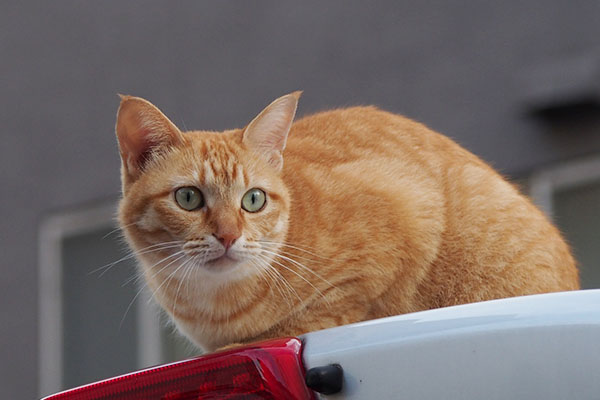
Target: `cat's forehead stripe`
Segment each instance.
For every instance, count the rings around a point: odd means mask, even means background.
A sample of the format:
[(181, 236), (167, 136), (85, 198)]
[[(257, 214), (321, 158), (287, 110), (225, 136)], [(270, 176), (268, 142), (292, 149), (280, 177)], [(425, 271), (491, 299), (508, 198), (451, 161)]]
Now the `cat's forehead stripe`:
[(217, 173), (213, 167), (213, 163), (212, 163), (208, 160), (204, 160), (203, 164), (202, 165), (202, 171), (204, 175), (203, 178), (204, 184), (215, 183), (215, 178), (217, 174)]
[(247, 187), (248, 183), (248, 182), (246, 174), (244, 169), (242, 165), (238, 163), (235, 168), (233, 172), (233, 177), (234, 181), (236, 181), (241, 180), (241, 184)]
[(240, 166), (240, 168), (242, 173), (241, 175), (243, 179), (243, 184), (244, 186), (248, 186), (249, 184), (249, 180), (248, 175), (245, 169)]
[(236, 164), (234, 168), (231, 169), (231, 178), (234, 183), (237, 179), (238, 175), (238, 168), (239, 164)]
[(192, 177), (193, 175), (194, 182), (201, 182), (200, 175), (197, 169), (194, 169), (192, 172)]
[(246, 185), (248, 182), (247, 176), (241, 163), (239, 162), (238, 149), (227, 143), (217, 140), (211, 140), (201, 145), (196, 151), (195, 156), (201, 159), (196, 164), (197, 174), (199, 175), (198, 183), (205, 185), (230, 185), (241, 184)]
[(223, 165), (222, 163), (205, 160), (202, 165), (204, 176), (203, 183), (209, 185), (211, 184), (216, 185), (231, 185), (236, 183), (238, 174), (238, 167), (237, 163), (229, 162), (228, 165)]

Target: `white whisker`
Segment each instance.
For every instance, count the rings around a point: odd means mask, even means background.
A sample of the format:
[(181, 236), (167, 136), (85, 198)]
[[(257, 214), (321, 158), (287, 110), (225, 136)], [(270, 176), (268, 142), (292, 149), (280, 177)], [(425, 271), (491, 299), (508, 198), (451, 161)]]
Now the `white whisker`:
[(279, 247), (275, 245), (271, 244), (266, 244), (262, 243), (263, 249), (266, 248), (270, 250), (275, 251), (278, 253), (293, 257), (314, 263), (321, 264), (325, 264), (325, 261), (317, 260), (313, 258), (309, 258), (304, 256), (299, 255), (290, 251), (283, 250)]
[(100, 277), (104, 275), (110, 269), (117, 264), (124, 261), (135, 257), (141, 255), (159, 251), (179, 247), (182, 241), (174, 241), (172, 242), (165, 242), (156, 244), (134, 251), (132, 251), (128, 254), (117, 260), (108, 264), (104, 265), (87, 273), (90, 275), (104, 269), (104, 270), (100, 275)]
[[(149, 267), (146, 268), (149, 270), (151, 270), (158, 265), (167, 260), (176, 256), (178, 256), (184, 254), (184, 253), (183, 249), (179, 251), (174, 253), (170, 255), (165, 257)], [(153, 278), (159, 273), (173, 263), (169, 263), (151, 277)], [(134, 280), (135, 281), (141, 279), (142, 276), (143, 278), (143, 274), (139, 274)], [(128, 280), (122, 285), (124, 286), (130, 283), (132, 281)]]
[(279, 261), (273, 260), (273, 262), (291, 272), (300, 278), (312, 287), (325, 301), (325, 302), (329, 304), (328, 300), (320, 289), (319, 289), (312, 283), (310, 281), (300, 274)]
[(286, 301), (291, 308), (293, 304), (290, 297), (284, 294), (282, 288), (286, 288), (284, 289), (290, 294), (294, 294), (302, 304), (302, 299), (297, 292), (293, 287), (278, 270), (269, 264), (268, 260), (263, 256), (259, 254), (254, 256), (253, 260), (260, 263), (259, 265), (262, 269), (272, 280), (275, 286), (281, 295)]
[(136, 224), (138, 222), (135, 222), (121, 226), (119, 226), (109, 232), (102, 237), (101, 240), (103, 240), (105, 239), (114, 233), (122, 230), (125, 228)]
[[(256, 242), (263, 244), (263, 243), (271, 245), (275, 245), (282, 246), (290, 248), (301, 251), (319, 258), (327, 260), (333, 260), (333, 259), (326, 257), (320, 255), (300, 247), (283, 242), (279, 242), (263, 240), (260, 240)], [(315, 248), (309, 247), (305, 247), (311, 250), (316, 250)]]
[[(136, 294), (129, 304), (121, 320), (119, 327), (119, 330), (128, 312), (134, 303), (135, 301), (143, 291), (145, 288), (145, 286), (142, 286), (137, 292)], [(169, 266), (185, 257), (185, 254), (181, 254), (183, 253), (183, 251), (179, 251), (181, 252), (174, 253), (179, 255), (179, 257), (174, 260), (173, 260), (163, 267), (152, 276), (151, 279), (152, 279), (159, 273)], [(165, 261), (166, 259), (166, 258), (162, 260), (158, 263)], [(170, 255), (169, 258), (171, 257)], [(155, 266), (157, 265), (156, 263)]]
[(314, 271), (310, 268), (287, 256), (279, 254), (278, 253), (263, 249), (263, 252), (274, 255), (290, 262), (307, 271), (311, 273), (321, 280), (326, 283), (331, 287), (336, 287), (333, 284)]
[(195, 267), (193, 262), (196, 256), (193, 256), (184, 263), (183, 265), (187, 265), (184, 269), (182, 276), (181, 276), (179, 284), (177, 288), (176, 295), (174, 299), (173, 308), (173, 314), (175, 314), (177, 306), (177, 302), (179, 297), (179, 292), (183, 283), (187, 278), (188, 273)]
[[(185, 262), (180, 265), (172, 272), (168, 276), (152, 293), (149, 300), (147, 301), (149, 302), (153, 299), (156, 294), (160, 289), (166, 282), (170, 282), (175, 275), (180, 269), (186, 265), (189, 260), (185, 260), (187, 261)], [(182, 256), (185, 257), (185, 256), (186, 255)]]

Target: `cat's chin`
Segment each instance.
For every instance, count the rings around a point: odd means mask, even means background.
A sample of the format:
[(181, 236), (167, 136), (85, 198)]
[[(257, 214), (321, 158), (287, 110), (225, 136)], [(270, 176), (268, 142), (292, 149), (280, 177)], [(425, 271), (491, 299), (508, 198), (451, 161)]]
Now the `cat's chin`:
[(204, 263), (200, 268), (202, 272), (204, 284), (208, 285), (207, 288), (210, 287), (214, 288), (231, 283), (243, 280), (256, 273), (256, 269), (249, 266), (246, 261), (241, 260), (237, 260), (225, 255)]
[(231, 258), (229, 255), (225, 254), (221, 256), (211, 260), (205, 262), (202, 268), (213, 273), (227, 273), (231, 272), (237, 268), (242, 263), (238, 260)]

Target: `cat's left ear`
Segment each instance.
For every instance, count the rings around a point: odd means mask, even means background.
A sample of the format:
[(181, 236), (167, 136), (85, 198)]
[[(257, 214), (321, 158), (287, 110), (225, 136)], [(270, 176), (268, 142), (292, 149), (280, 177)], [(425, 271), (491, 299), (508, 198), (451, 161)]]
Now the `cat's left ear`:
[(283, 165), (283, 160), (282, 153), (286, 145), (287, 137), (293, 121), (297, 107), (298, 101), (302, 92), (297, 91), (281, 97), (275, 100), (269, 105), (256, 117), (249, 124), (244, 131), (243, 136), (243, 143), (266, 158), (267, 162), (279, 171)]
[(147, 163), (157, 154), (184, 141), (181, 131), (153, 104), (142, 98), (130, 96), (121, 96), (121, 103), (117, 115), (116, 132), (122, 160), (122, 177), (124, 189), (139, 177)]

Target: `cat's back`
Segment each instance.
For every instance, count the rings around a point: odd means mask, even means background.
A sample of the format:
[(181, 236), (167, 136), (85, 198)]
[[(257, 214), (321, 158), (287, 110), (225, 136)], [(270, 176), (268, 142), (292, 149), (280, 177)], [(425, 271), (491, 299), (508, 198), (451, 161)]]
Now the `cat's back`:
[(387, 159), (393, 163), (414, 164), (425, 164), (428, 168), (440, 170), (444, 164), (471, 162), (486, 167), (478, 158), (463, 149), (450, 139), (433, 131), (420, 123), (400, 115), (381, 110), (373, 106), (359, 106), (326, 111), (304, 117), (292, 125), (285, 153), (286, 159), (301, 159), (303, 163), (314, 164), (329, 168), (345, 163), (364, 160)]
[[(314, 235), (311, 229), (322, 229), (321, 235), (333, 235), (324, 250), (338, 246), (358, 246), (362, 243), (388, 243), (380, 251), (392, 252), (394, 241), (402, 253), (415, 259), (422, 268), (417, 297), (428, 300), (416, 308), (422, 309), (506, 296), (578, 288), (577, 271), (568, 247), (557, 230), (537, 208), (511, 184), (485, 163), (450, 139), (410, 119), (372, 107), (355, 107), (319, 113), (299, 120), (292, 127), (284, 156), (284, 179), (292, 191), (297, 206), (291, 213), (291, 235), (299, 238)], [(305, 221), (314, 221), (307, 230)]]

